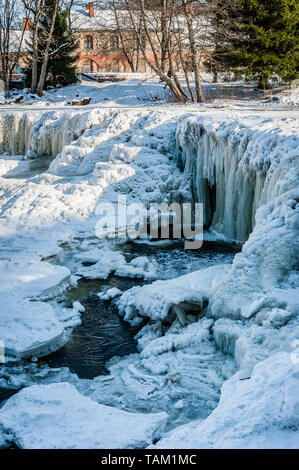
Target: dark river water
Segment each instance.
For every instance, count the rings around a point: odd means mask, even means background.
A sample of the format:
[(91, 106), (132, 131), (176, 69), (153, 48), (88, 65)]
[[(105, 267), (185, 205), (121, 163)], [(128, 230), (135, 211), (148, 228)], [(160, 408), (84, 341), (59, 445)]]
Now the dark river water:
[[(91, 378), (108, 372), (105, 366), (108, 360), (115, 356), (122, 356), (137, 352), (134, 337), (137, 331), (127, 323), (122, 320), (114, 303), (100, 300), (96, 294), (108, 288), (116, 287), (123, 291), (137, 285), (143, 285), (145, 281), (138, 279), (132, 279), (113, 276), (106, 280), (96, 280), (80, 279), (77, 286), (69, 291), (66, 299), (62, 302), (69, 307), (73, 301), (80, 301), (85, 308), (85, 312), (81, 316), (82, 324), (75, 328), (68, 343), (61, 349), (45, 358), (40, 359), (40, 363), (45, 363), (52, 367), (67, 367), (81, 378)], [(128, 261), (138, 256), (147, 256), (150, 260), (154, 260), (158, 263), (157, 274), (158, 279), (168, 279), (180, 276), (196, 270), (223, 263), (231, 263), (234, 256), (239, 249), (233, 246), (206, 241), (200, 250), (185, 250), (182, 243), (178, 242), (167, 248), (130, 243), (122, 247), (122, 251)], [(0, 402), (7, 399), (17, 391), (15, 390), (0, 389)]]
[(50, 367), (69, 367), (71, 371), (76, 373), (81, 378), (92, 378), (98, 375), (108, 373), (104, 363), (114, 356), (123, 356), (136, 352), (136, 343), (134, 339), (134, 331), (129, 324), (122, 320), (114, 303), (100, 300), (96, 293), (101, 291), (105, 286), (117, 287), (122, 290), (128, 289), (136, 284), (136, 280), (120, 278), (112, 278), (107, 281), (101, 281), (82, 279), (78, 281), (78, 286), (69, 292), (69, 299), (74, 301), (79, 300), (85, 308), (85, 312), (82, 315), (82, 324), (73, 331), (71, 338), (67, 344), (61, 349), (44, 359)]

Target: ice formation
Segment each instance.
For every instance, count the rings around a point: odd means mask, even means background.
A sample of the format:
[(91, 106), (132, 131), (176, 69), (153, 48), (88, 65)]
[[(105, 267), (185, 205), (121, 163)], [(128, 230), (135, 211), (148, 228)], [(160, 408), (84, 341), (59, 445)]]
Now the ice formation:
[(113, 250), (106, 246), (101, 249), (97, 248), (75, 255), (75, 259), (82, 261), (80, 262), (95, 263), (88, 266), (79, 266), (76, 271), (78, 275), (88, 279), (107, 279), (110, 274), (113, 273), (120, 277), (142, 278), (148, 280), (152, 280), (156, 279), (156, 263), (153, 261), (150, 262), (147, 257), (137, 257), (129, 262), (126, 262), (125, 258), (119, 251)]
[(24, 253), (20, 255), (12, 250), (9, 255), (6, 251), (6, 259), (0, 260), (0, 294), (1, 304), (0, 327), (2, 341), (4, 341), (6, 360), (10, 357), (37, 357), (46, 355), (62, 347), (69, 340), (70, 328), (80, 324), (80, 315), (76, 304), (73, 309), (55, 307), (41, 300), (48, 300), (60, 295), (72, 282), (69, 269), (63, 266), (55, 266), (41, 260), (36, 256), (29, 254)]
[(42, 302), (31, 302), (26, 299), (17, 299), (11, 295), (0, 293), (1, 306), (0, 327), (2, 340), (5, 345), (5, 353), (7, 356), (22, 357), (34, 357), (44, 355), (63, 346), (67, 340), (63, 327), (51, 306)]
[[(166, 413), (152, 414), (134, 414), (99, 404), (82, 395), (71, 385), (67, 383), (53, 384), (27, 387), (11, 398), (0, 411), (0, 430), (4, 431), (4, 435), (7, 441), (15, 443), (18, 447), (27, 449), (83, 448), (100, 448), (104, 449), (123, 448), (137, 448), (144, 447), (149, 444), (162, 433), (167, 417)], [(45, 425), (47, 430), (45, 434)]]
[[(196, 271), (178, 278), (162, 281), (157, 281), (152, 284), (139, 287), (134, 287), (123, 294), (118, 302), (120, 314), (123, 315), (125, 320), (137, 325), (144, 316), (154, 321), (161, 320), (167, 320), (171, 323), (176, 317), (184, 326), (188, 321), (188, 312), (197, 315), (202, 314), (208, 303), (208, 295), (212, 289), (223, 277), (230, 270), (230, 265), (218, 265), (202, 270)], [(189, 319), (192, 319), (192, 314)]]
[(79, 112), (58, 112), (54, 111), (42, 112), (35, 109), (33, 112), (20, 112), (0, 113), (0, 153), (8, 153), (12, 155), (25, 155), (31, 159), (39, 157), (50, 156), (54, 157), (62, 150), (64, 146), (75, 140), (98, 119), (101, 115), (97, 111)]
[[(21, 373), (14, 383), (22, 386), (34, 383), (36, 372), (39, 382), (68, 380), (93, 401), (83, 402), (88, 410), (105, 405), (113, 406), (112, 419), (118, 408), (131, 412), (168, 412), (167, 433), (157, 445), (164, 447), (295, 447), (299, 440), (298, 397), (293, 391), (298, 385), (298, 362), (293, 356), (299, 341), (298, 303), (298, 142), (296, 122), (291, 111), (283, 116), (265, 110), (263, 116), (251, 111), (213, 111), (201, 106), (186, 115), (182, 108), (169, 106), (164, 109), (108, 109), (80, 111), (59, 111), (1, 114), (1, 152), (12, 153), (1, 160), (1, 227), (3, 242), (2, 264), (14, 278), (13, 300), (10, 292), (1, 293), (7, 306), (2, 321), (13, 310), (6, 338), (18, 354), (44, 342), (64, 338), (68, 328), (80, 320), (81, 306), (75, 303), (72, 309), (64, 309), (51, 302), (40, 312), (43, 290), (49, 298), (57, 285), (62, 290), (70, 273), (41, 259), (69, 244), (78, 246), (72, 273), (91, 278), (106, 278), (110, 273), (153, 279), (154, 273), (148, 259), (138, 257), (128, 263), (122, 253), (101, 244), (94, 246), (88, 242), (97, 221), (96, 208), (100, 201), (116, 203), (118, 194), (126, 194), (128, 202), (167, 202), (172, 191), (183, 201), (195, 200), (205, 203), (205, 226), (209, 231), (206, 238), (218, 236), (225, 240), (244, 243), (241, 253), (236, 255), (232, 265), (210, 267), (172, 280), (159, 281), (121, 293), (106, 291), (100, 298), (115, 301), (126, 321), (142, 327), (137, 335), (138, 353), (124, 358), (115, 358), (107, 365), (111, 375), (97, 377), (91, 381), (75, 379), (69, 372), (37, 371), (33, 364)], [(16, 442), (25, 447), (43, 445), (33, 427), (30, 434), (23, 432), (29, 417), (23, 413), (24, 406), (36, 396), (41, 407), (49, 408), (41, 387), (24, 390), (6, 402), (0, 418), (6, 438), (11, 431)], [(58, 391), (68, 385), (60, 384), (51, 388), (57, 403), (54, 411), (60, 431), (57, 441), (53, 431), (53, 446), (71, 446), (76, 435), (65, 434), (59, 423), (61, 409), (65, 402)], [(52, 159), (49, 169), (41, 174), (32, 174), (22, 180), (10, 177), (33, 169), (27, 162), (43, 160), (45, 155)], [(22, 278), (18, 265), (20, 252), (40, 257), (35, 262), (42, 280), (40, 284), (32, 278), (35, 266), (25, 266)], [(152, 443), (154, 431), (145, 435), (140, 430), (141, 441), (127, 435), (116, 443), (120, 446), (144, 446)], [(24, 342), (18, 351), (12, 336), (14, 328), (20, 328)], [(87, 428), (91, 418), (85, 412), (77, 415)], [(73, 388), (66, 388), (67, 394), (78, 401), (80, 396)], [(30, 305), (35, 305), (37, 315), (31, 316)], [(21, 160), (16, 155), (26, 153), (27, 160)], [(90, 440), (90, 445), (99, 445), (103, 442)], [(47, 336), (42, 327), (48, 322)], [(135, 419), (144, 420), (144, 414)]]
[(298, 429), (299, 421), (298, 398), (299, 376), (299, 363), (293, 364), (288, 353), (282, 352), (273, 355), (256, 365), (251, 378), (244, 379), (239, 372), (225, 382), (222, 388), (220, 401), (217, 407), (205, 421), (195, 421), (176, 429), (160, 440), (156, 447), (161, 448), (267, 448), (298, 448)]
[(298, 139), (291, 124), (286, 129), (282, 120), (280, 129), (269, 119), (260, 120), (256, 117), (219, 123), (219, 116), (212, 115), (206, 118), (190, 117), (181, 120), (177, 128), (178, 161), (190, 176), (193, 185), (195, 197), (206, 203), (206, 223), (230, 239), (246, 241), (241, 252), (235, 256), (231, 271), (211, 292), (207, 315), (215, 319), (228, 318), (227, 324), (222, 319), (215, 323), (215, 339), (224, 352), (231, 352), (241, 367), (252, 367), (258, 361), (275, 351), (291, 349), (290, 343), (299, 336), (298, 323), (299, 304), (298, 299), (298, 255), (299, 251), (298, 222), (299, 211), (298, 202)]

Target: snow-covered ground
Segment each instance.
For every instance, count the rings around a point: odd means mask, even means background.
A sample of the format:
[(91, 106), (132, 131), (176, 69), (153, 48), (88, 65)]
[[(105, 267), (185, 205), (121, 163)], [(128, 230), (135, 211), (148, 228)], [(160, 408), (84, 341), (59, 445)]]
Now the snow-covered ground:
[[(53, 419), (53, 447), (95, 446), (114, 447), (103, 430), (107, 425), (115, 440), (115, 447), (150, 446), (159, 433), (159, 447), (299, 447), (298, 356), (299, 334), (298, 258), (299, 246), (297, 91), (269, 103), (232, 101), (187, 106), (167, 104), (169, 93), (156, 81), (118, 83), (77, 85), (49, 92), (38, 102), (28, 96), (23, 104), (1, 106), (0, 111), (0, 237), (1, 300), (0, 337), (11, 360), (0, 367), (0, 385), (14, 388), (27, 387), (9, 400), (0, 410), (0, 442), (13, 442), (22, 447), (43, 447), (47, 436), (39, 430), (47, 428), (49, 412)], [(127, 195), (127, 201), (143, 203), (198, 200), (205, 203), (205, 223), (211, 227), (205, 237), (244, 243), (241, 253), (236, 255), (232, 264), (220, 264), (169, 280), (169, 276), (142, 287), (135, 287), (123, 293), (114, 291), (102, 294), (117, 304), (125, 320), (141, 328), (137, 336), (138, 354), (113, 359), (109, 365), (110, 375), (82, 381), (66, 370), (52, 371), (35, 363), (18, 362), (20, 358), (39, 357), (63, 346), (84, 313), (80, 303), (66, 309), (58, 301), (80, 276), (91, 279), (104, 279), (111, 274), (155, 280), (159, 271), (152, 260), (140, 256), (127, 262), (118, 243), (95, 238), (96, 207), (103, 202), (117, 203), (118, 194)], [(92, 97), (90, 106), (71, 108), (70, 100), (85, 97)], [(64, 406), (70, 406), (68, 429), (59, 425)], [(132, 426), (133, 420), (137, 431), (129, 435), (115, 434), (115, 428)], [(72, 254), (68, 262), (59, 261), (68, 249)], [(86, 432), (78, 442), (78, 423)], [(169, 416), (166, 424), (164, 415), (143, 415), (163, 411)], [(100, 436), (90, 441), (91, 429)], [(73, 417), (67, 394), (76, 411)]]

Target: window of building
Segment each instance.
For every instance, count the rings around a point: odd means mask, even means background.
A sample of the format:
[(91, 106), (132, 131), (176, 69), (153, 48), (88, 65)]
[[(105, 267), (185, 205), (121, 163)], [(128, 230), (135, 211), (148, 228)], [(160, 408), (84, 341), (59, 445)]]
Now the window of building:
[(119, 47), (119, 37), (117, 35), (113, 35), (110, 40), (111, 42), (111, 48), (114, 49), (118, 49)]
[(93, 37), (89, 35), (84, 37), (84, 43), (85, 49), (93, 49)]

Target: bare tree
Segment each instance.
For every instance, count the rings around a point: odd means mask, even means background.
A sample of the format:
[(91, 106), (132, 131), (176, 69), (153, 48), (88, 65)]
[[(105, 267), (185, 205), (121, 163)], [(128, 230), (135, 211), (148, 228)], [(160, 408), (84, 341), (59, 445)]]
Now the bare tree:
[(3, 78), (5, 95), (9, 96), (9, 85), (12, 79), (13, 72), (19, 61), (22, 51), (25, 27), (21, 31), (18, 27), (19, 11), (19, 6), (17, 0), (0, 0), (0, 48), (1, 70), (1, 78)]
[[(137, 39), (134, 31), (127, 23), (127, 18), (126, 11), (120, 8), (121, 4), (116, 0), (111, 0), (110, 4), (114, 14), (115, 22), (115, 26), (118, 37), (121, 50), (132, 72), (137, 72), (139, 67), (140, 55), (141, 51), (140, 50), (139, 43)], [(141, 35), (141, 26), (140, 23), (137, 27)]]
[[(199, 47), (197, 40), (197, 36), (201, 36), (202, 31), (200, 27), (196, 21), (199, 15), (197, 14), (195, 8), (199, 5), (195, 4), (198, 2), (191, 2), (188, 0), (182, 0), (182, 11), (187, 24), (188, 38), (189, 42), (192, 70), (194, 74), (195, 87), (196, 91), (197, 102), (203, 102), (204, 100), (200, 80), (200, 68), (201, 56), (198, 52), (203, 49)], [(205, 41), (205, 38), (202, 39)]]
[(177, 46), (179, 54), (181, 66), (184, 73), (186, 84), (190, 97), (191, 101), (195, 102), (195, 97), (190, 81), (189, 76), (190, 68), (188, 62), (190, 55), (188, 49), (188, 44), (184, 37), (184, 29), (180, 27), (180, 18), (177, 10), (176, 15), (176, 19), (178, 26), (176, 33)]
[(26, 9), (33, 17), (33, 21), (31, 29), (32, 39), (32, 66), (31, 89), (31, 93), (36, 93), (37, 88), (38, 74), (38, 62), (39, 58), (38, 53), (39, 31), (40, 23), (39, 25), (40, 18), (44, 10), (45, 5), (43, 0), (22, 0), (23, 3)]
[(49, 58), (49, 54), (55, 23), (58, 8), (60, 0), (54, 0), (53, 5), (53, 9), (50, 28), (49, 31), (45, 32), (45, 31), (42, 33), (46, 34), (45, 50), (44, 52), (40, 75), (37, 87), (37, 92), (38, 96), (43, 96), (44, 83), (45, 81), (47, 71), (47, 67)]
[[(162, 6), (163, 14), (157, 15), (157, 9), (154, 11), (146, 7), (145, 0), (138, 0), (133, 3), (129, 0), (124, 0), (124, 5), (128, 13), (128, 18), (135, 33), (144, 62), (149, 66), (152, 71), (160, 77), (160, 79), (166, 83), (178, 102), (184, 103), (189, 99), (177, 77), (173, 64), (169, 58), (172, 53), (170, 39), (174, 10), (174, 0), (163, 0)], [(169, 65), (169, 72), (166, 74), (165, 67), (166, 61)], [(163, 20), (163, 35), (162, 32), (162, 26), (161, 17)], [(142, 26), (140, 29), (138, 25)]]
[[(204, 4), (199, 0), (112, 0), (114, 4), (114, 11), (117, 19), (121, 16), (126, 18), (125, 25), (133, 31), (144, 61), (154, 73), (158, 75), (162, 81), (166, 82), (178, 102), (195, 101), (201, 102), (204, 100), (200, 81), (200, 70), (202, 66), (203, 58), (211, 45), (210, 37), (211, 33), (210, 21), (211, 11), (208, 4)], [(179, 78), (178, 69), (183, 70), (186, 83), (186, 90)], [(190, 71), (194, 73), (195, 93), (192, 88), (189, 76)], [(123, 49), (127, 48), (123, 40)], [(121, 29), (118, 23), (117, 30)], [(125, 35), (122, 30), (120, 35)]]

